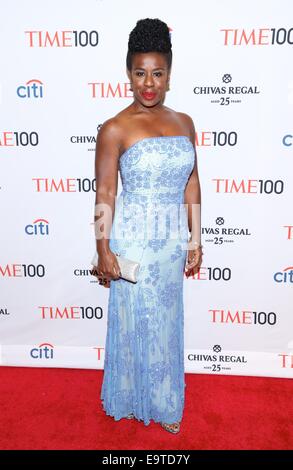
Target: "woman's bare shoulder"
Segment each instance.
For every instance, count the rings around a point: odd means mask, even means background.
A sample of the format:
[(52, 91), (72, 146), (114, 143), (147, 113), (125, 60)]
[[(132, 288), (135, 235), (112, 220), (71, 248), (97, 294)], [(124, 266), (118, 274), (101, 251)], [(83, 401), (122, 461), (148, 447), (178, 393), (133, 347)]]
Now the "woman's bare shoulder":
[(111, 141), (113, 146), (114, 144), (118, 148), (120, 148), (123, 138), (125, 130), (125, 117), (119, 113), (118, 114), (109, 118), (104, 121), (99, 129), (97, 140), (98, 143), (104, 141)]
[(190, 128), (190, 130), (193, 130), (194, 128), (194, 123), (192, 117), (188, 114), (184, 112), (177, 111), (171, 108), (167, 107), (165, 107), (166, 111), (172, 116), (174, 120), (178, 122), (178, 124), (182, 125), (184, 127)]
[(195, 136), (195, 127), (193, 119), (190, 115), (184, 112), (177, 112), (178, 118), (181, 122), (184, 127), (189, 133), (192, 138), (193, 140)]
[(188, 114), (184, 112), (179, 112), (178, 110), (177, 114), (179, 119), (180, 119), (184, 122), (186, 123), (193, 124), (193, 120), (192, 117)]
[(125, 129), (125, 126), (131, 113), (129, 109), (128, 110), (129, 106), (119, 112), (115, 115), (111, 117), (104, 121), (100, 129), (104, 129), (104, 132), (115, 134), (119, 133), (123, 133)]

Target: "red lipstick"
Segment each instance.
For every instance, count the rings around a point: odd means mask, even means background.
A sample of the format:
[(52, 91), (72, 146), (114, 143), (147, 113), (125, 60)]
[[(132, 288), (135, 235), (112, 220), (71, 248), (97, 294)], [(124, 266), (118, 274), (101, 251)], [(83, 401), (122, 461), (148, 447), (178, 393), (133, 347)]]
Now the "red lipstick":
[(143, 92), (142, 95), (144, 99), (149, 100), (153, 100), (155, 98), (156, 94), (157, 93), (149, 92)]

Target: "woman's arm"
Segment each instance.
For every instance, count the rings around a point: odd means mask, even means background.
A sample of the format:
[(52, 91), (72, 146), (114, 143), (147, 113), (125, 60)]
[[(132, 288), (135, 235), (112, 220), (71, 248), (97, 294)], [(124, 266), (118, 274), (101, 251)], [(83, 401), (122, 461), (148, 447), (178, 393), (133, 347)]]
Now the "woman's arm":
[(113, 119), (109, 119), (102, 126), (97, 136), (96, 142), (95, 165), (96, 188), (95, 209), (95, 213), (94, 217), (95, 223), (95, 228), (96, 244), (99, 255), (110, 251), (109, 246), (109, 241), (110, 233), (115, 211), (115, 201), (117, 193), (118, 176), (119, 145), (117, 142), (117, 131)]
[(201, 191), (198, 171), (197, 156), (195, 144), (195, 127), (192, 119), (189, 117), (190, 134), (195, 153), (195, 164), (186, 186), (184, 196), (184, 203), (185, 203), (188, 216), (188, 225), (190, 233), (190, 240), (188, 244), (188, 275), (191, 270), (199, 268), (201, 263)]
[(190, 117), (190, 125), (191, 139), (194, 147), (195, 155), (195, 162), (194, 167), (187, 184), (185, 190), (184, 196), (184, 200), (188, 213), (188, 223), (189, 229), (191, 236), (190, 248), (194, 249), (201, 244), (201, 191), (199, 177), (198, 173), (197, 156), (195, 144), (195, 130), (193, 122)]
[(96, 247), (98, 254), (98, 273), (102, 272), (104, 277), (109, 278), (105, 287), (109, 287), (110, 278), (118, 279), (119, 267), (115, 254), (111, 252), (109, 245), (110, 234), (114, 216), (118, 182), (118, 166), (120, 145), (119, 142), (119, 129), (113, 117), (103, 124), (97, 136), (96, 143), (95, 166), (96, 190), (94, 220), (96, 243)]

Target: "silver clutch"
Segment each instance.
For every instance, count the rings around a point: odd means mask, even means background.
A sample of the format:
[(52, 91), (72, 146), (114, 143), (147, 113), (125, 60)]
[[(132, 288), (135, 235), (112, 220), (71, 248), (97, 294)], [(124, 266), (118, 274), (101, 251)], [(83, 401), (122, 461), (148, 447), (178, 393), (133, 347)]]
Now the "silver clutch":
[[(115, 253), (119, 267), (121, 272), (120, 277), (131, 282), (136, 283), (138, 279), (137, 279), (140, 266), (140, 263), (137, 262), (126, 258), (117, 253)], [(96, 251), (91, 263), (93, 266), (97, 266), (98, 262), (98, 254)]]

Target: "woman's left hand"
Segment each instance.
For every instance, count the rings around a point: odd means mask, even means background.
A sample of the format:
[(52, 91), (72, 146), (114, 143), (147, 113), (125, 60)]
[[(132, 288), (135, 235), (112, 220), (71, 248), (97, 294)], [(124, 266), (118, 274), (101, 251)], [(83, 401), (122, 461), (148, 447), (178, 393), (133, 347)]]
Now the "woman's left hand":
[(186, 277), (196, 274), (199, 270), (202, 263), (202, 249), (203, 248), (199, 247), (197, 249), (193, 250), (188, 250), (187, 261), (186, 260), (185, 271)]

